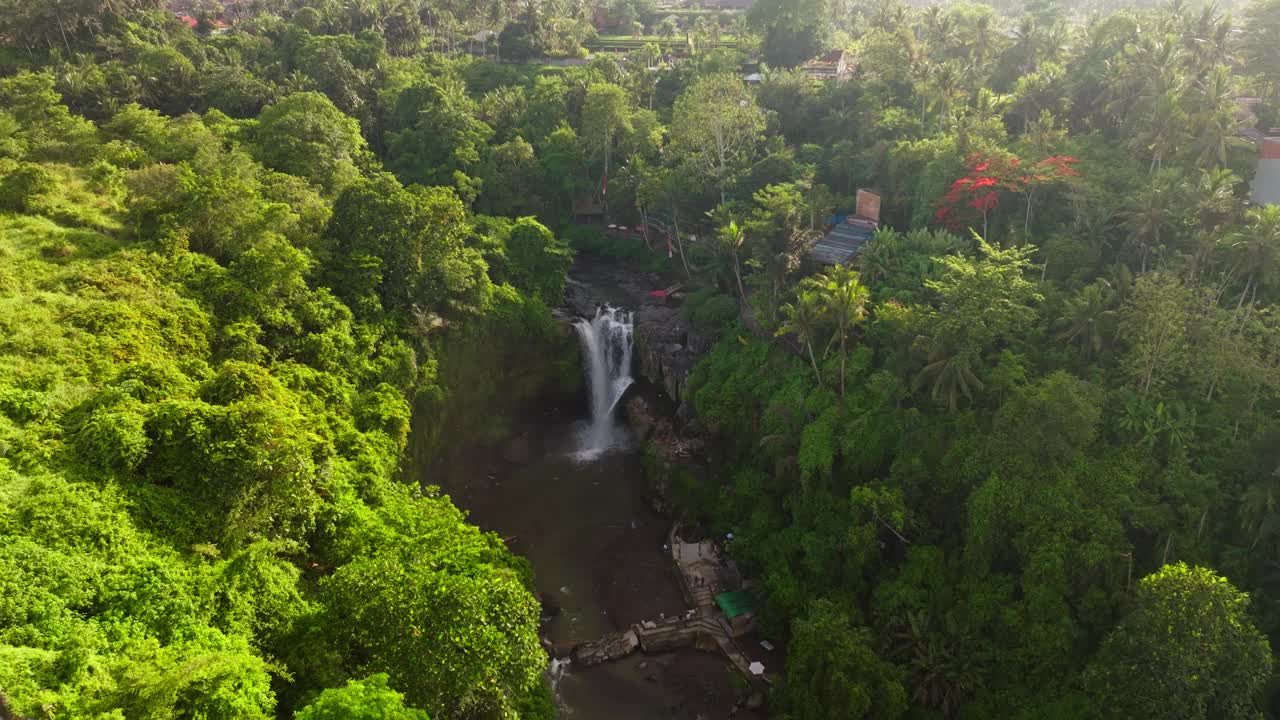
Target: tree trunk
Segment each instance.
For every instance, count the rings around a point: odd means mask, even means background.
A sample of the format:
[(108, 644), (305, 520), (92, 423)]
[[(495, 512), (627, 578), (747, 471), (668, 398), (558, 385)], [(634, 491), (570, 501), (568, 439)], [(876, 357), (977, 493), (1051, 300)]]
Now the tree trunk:
[(820, 372), (813, 349), (811, 341), (806, 340), (806, 345), (819, 387), (822, 385), (822, 381)]
[(649, 222), (648, 222), (646, 209), (644, 205), (639, 205), (639, 209), (642, 221), (642, 236), (648, 251), (652, 253), (652, 246), (649, 231)]
[(674, 206), (672, 206), (672, 227), (680, 256), (682, 265), (686, 274), (687, 280), (692, 280), (692, 276), (687, 262), (683, 248), (683, 244), (678, 225), (678, 218)]
[(1239, 297), (1236, 309), (1238, 314), (1243, 306), (1244, 300), (1250, 291), (1250, 287), (1253, 283), (1254, 276), (1252, 272), (1248, 278), (1244, 289)]
[(611, 144), (611, 133), (607, 133), (606, 138), (604, 152), (604, 175), (602, 189), (602, 193), (603, 207), (606, 220), (610, 218), (609, 207), (609, 202), (607, 194), (609, 177), (610, 154)]
[(72, 51), (69, 44), (62, 18), (61, 13), (56, 13), (55, 16), (61, 36), (68, 54), (68, 60), (72, 59), (71, 58)]
[(841, 340), (840, 347), (841, 351), (840, 366), (840, 395), (842, 399), (845, 397), (845, 382), (846, 360), (847, 355), (846, 351), (847, 333), (847, 327), (841, 329)]
[(740, 271), (740, 265), (737, 251), (735, 250), (732, 255), (735, 276), (737, 284), (744, 310), (746, 309), (747, 301)]

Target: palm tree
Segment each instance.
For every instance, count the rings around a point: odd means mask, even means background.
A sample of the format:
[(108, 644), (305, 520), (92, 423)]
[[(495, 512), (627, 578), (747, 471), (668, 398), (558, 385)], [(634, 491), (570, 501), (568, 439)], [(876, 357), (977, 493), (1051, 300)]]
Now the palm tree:
[(954, 42), (956, 29), (954, 17), (946, 13), (943, 7), (937, 3), (928, 7), (923, 13), (921, 17), (924, 27), (924, 39), (930, 47), (940, 54), (944, 54)]
[(656, 43), (648, 42), (643, 47), (641, 51), (642, 55), (645, 59), (647, 68), (655, 68), (662, 55), (662, 51), (660, 46)]
[(1038, 58), (1039, 28), (1034, 18), (1030, 16), (1024, 16), (1019, 21), (1017, 26), (1013, 31), (1014, 42), (1012, 48), (1015, 54), (1024, 60), (1019, 69), (1025, 72), (1033, 72), (1036, 67)]
[(1239, 297), (1237, 308), (1242, 306), (1246, 296), (1252, 293), (1256, 299), (1258, 285), (1267, 283), (1275, 271), (1280, 260), (1280, 206), (1270, 205), (1250, 209), (1247, 213), (1245, 227), (1235, 233), (1233, 246), (1241, 253), (1240, 263), (1247, 273), (1245, 286)]
[(1176, 209), (1181, 200), (1182, 188), (1176, 176), (1171, 173), (1164, 173), (1153, 177), (1150, 184), (1128, 203), (1127, 208), (1120, 213), (1123, 228), (1128, 231), (1139, 248), (1140, 262), (1140, 272), (1146, 273), (1149, 257), (1153, 251), (1159, 255), (1163, 247), (1163, 243), (1177, 223)]
[(940, 127), (949, 114), (956, 99), (963, 93), (962, 74), (962, 69), (958, 61), (947, 61), (933, 68), (926, 85), (926, 96), (937, 113)]
[(966, 697), (984, 688), (983, 676), (977, 655), (969, 650), (971, 636), (950, 611), (940, 615), (926, 610), (909, 610), (895, 616), (887, 634), (891, 644), (891, 657), (905, 672), (912, 691), (912, 702), (939, 710), (948, 719), (963, 705)]
[(872, 239), (858, 258), (861, 274), (872, 282), (883, 281), (896, 269), (900, 261), (899, 255), (902, 247), (902, 234), (892, 228), (884, 227), (876, 230)]
[(816, 276), (806, 281), (822, 295), (828, 319), (836, 325), (836, 333), (828, 347), (839, 339), (840, 362), (840, 395), (844, 398), (848, 338), (853, 328), (866, 318), (866, 307), (870, 297), (869, 290), (861, 284), (859, 274), (847, 266), (837, 265), (825, 274)]
[(993, 13), (984, 13), (976, 18), (969, 39), (969, 59), (975, 67), (985, 67), (987, 60), (993, 53), (998, 32), (995, 26), (995, 17)]
[(1195, 110), (1189, 115), (1192, 142), (1190, 148), (1197, 166), (1203, 168), (1227, 165), (1229, 150), (1247, 146), (1248, 142), (1237, 135), (1240, 123), (1235, 116), (1235, 91), (1232, 73), (1229, 67), (1223, 65), (1210, 71), (1198, 82), (1188, 99)]
[(916, 389), (929, 384), (931, 398), (936, 401), (945, 398), (949, 410), (953, 412), (958, 408), (960, 396), (973, 401), (975, 392), (983, 389), (984, 385), (974, 370), (981, 364), (977, 350), (956, 348), (943, 337), (923, 337), (918, 340), (927, 350), (926, 364), (916, 376), (913, 384)]
[(1202, 172), (1195, 188), (1193, 212), (1198, 221), (1198, 228), (1192, 235), (1192, 260), (1189, 271), (1189, 282), (1196, 278), (1202, 266), (1209, 256), (1225, 238), (1225, 230), (1235, 217), (1240, 205), (1234, 194), (1234, 188), (1240, 180), (1231, 170), (1219, 168)]
[(745, 308), (747, 302), (741, 273), (741, 268), (739, 255), (746, 242), (745, 228), (735, 220), (730, 220), (727, 224), (721, 227), (716, 236), (721, 250), (731, 259), (733, 271), (740, 297)]
[(1058, 336), (1059, 340), (1079, 346), (1081, 360), (1087, 360), (1092, 353), (1100, 352), (1108, 341), (1115, 336), (1118, 313), (1114, 308), (1115, 302), (1115, 292), (1105, 280), (1100, 279), (1093, 284), (1082, 289), (1077, 297), (1068, 302), (1067, 313), (1059, 322), (1067, 327)]
[(1280, 483), (1277, 483), (1278, 473), (1273, 473), (1269, 478), (1251, 484), (1240, 498), (1239, 510), (1244, 528), (1253, 538), (1250, 549), (1256, 547), (1263, 539), (1276, 533), (1280, 528), (1280, 516), (1277, 512), (1277, 501), (1280, 497)]
[(1188, 23), (1182, 34), (1183, 55), (1184, 65), (1192, 78), (1201, 78), (1218, 67), (1226, 67), (1234, 60), (1230, 47), (1232, 23), (1230, 19), (1222, 16), (1215, 3), (1208, 3), (1203, 7), (1199, 16)]
[(816, 337), (818, 327), (822, 320), (824, 300), (815, 288), (802, 286), (798, 291), (795, 302), (784, 305), (781, 309), (783, 321), (776, 334), (778, 336), (794, 333), (807, 350), (818, 384), (822, 384), (821, 374), (813, 348), (813, 342)]
[(657, 32), (664, 42), (670, 42), (674, 39), (678, 32), (675, 18), (670, 16), (661, 21), (657, 28)]

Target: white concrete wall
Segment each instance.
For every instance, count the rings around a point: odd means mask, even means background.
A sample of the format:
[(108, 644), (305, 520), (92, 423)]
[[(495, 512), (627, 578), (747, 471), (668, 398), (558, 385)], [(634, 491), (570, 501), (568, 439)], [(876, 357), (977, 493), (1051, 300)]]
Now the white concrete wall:
[(1280, 159), (1261, 159), (1257, 171), (1252, 187), (1252, 199), (1254, 203), (1262, 205), (1280, 205)]

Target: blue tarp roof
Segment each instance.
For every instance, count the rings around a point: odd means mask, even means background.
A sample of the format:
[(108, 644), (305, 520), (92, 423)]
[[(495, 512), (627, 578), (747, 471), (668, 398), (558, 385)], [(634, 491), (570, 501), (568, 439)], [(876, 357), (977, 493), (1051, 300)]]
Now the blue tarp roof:
[(811, 253), (811, 257), (821, 263), (831, 265), (844, 263), (862, 251), (874, 233), (874, 228), (865, 223), (846, 222), (837, 225), (817, 244)]

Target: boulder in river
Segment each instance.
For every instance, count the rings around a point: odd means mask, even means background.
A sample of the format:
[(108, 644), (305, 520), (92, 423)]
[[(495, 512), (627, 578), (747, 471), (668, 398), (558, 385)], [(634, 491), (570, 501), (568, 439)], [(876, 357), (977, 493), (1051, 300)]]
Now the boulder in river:
[(639, 641), (636, 635), (631, 629), (608, 634), (597, 640), (583, 643), (575, 648), (573, 655), (574, 662), (585, 667), (589, 667), (627, 656), (639, 648)]

